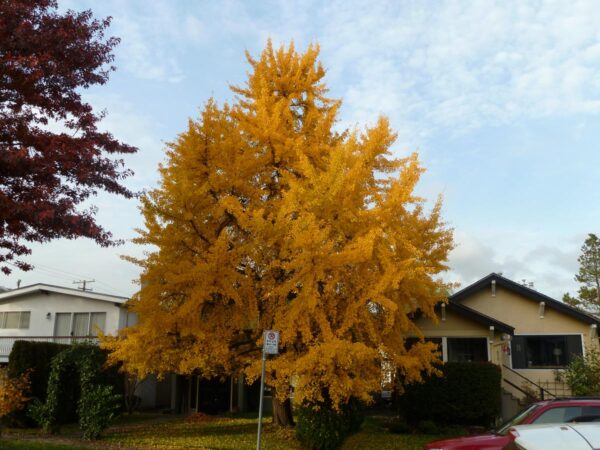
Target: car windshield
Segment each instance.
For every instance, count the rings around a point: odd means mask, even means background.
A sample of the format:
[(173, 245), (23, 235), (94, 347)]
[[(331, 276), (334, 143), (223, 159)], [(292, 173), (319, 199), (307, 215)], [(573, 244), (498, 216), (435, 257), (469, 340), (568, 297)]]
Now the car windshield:
[(536, 410), (540, 406), (535, 404), (530, 406), (502, 424), (499, 428), (496, 429), (495, 433), (499, 435), (505, 435), (511, 427), (515, 426), (520, 424)]

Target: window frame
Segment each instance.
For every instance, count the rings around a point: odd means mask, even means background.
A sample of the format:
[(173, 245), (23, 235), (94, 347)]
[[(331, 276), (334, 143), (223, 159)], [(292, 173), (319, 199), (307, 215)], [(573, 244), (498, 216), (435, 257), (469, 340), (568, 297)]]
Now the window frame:
[[(7, 311), (0, 311), (0, 330), (26, 330), (30, 329), (31, 321), (31, 311), (14, 311), (11, 310)], [(10, 313), (15, 314), (15, 313), (19, 314), (18, 319), (18, 327), (6, 327), (7, 320)], [(22, 327), (21, 325), (23, 321), (23, 314), (28, 314), (29, 316), (27, 322), (27, 327)]]
[[(441, 351), (442, 360), (444, 363), (449, 362), (448, 359), (449, 355), (448, 350), (448, 339), (485, 339), (486, 343), (487, 358), (486, 362), (491, 362), (491, 351), (490, 347), (491, 343), (489, 336), (475, 336), (471, 335), (449, 336), (435, 336), (425, 335), (424, 338), (425, 340), (432, 339), (441, 339), (440, 351)], [(414, 336), (409, 336), (408, 339), (419, 339), (418, 337)]]
[[(107, 311), (93, 311), (87, 312), (83, 311), (69, 312), (65, 312), (59, 311), (54, 314), (54, 337), (66, 337), (89, 338), (96, 338), (99, 336), (96, 334), (92, 334), (92, 314), (104, 314), (104, 328), (101, 332), (106, 333)], [(57, 321), (56, 317), (60, 314), (70, 314), (69, 331), (70, 329), (68, 336), (61, 336), (56, 334), (56, 329)], [(87, 334), (80, 336), (75, 336), (74, 334), (75, 314), (87, 314)]]
[(518, 368), (514, 367), (514, 363), (513, 359), (515, 352), (513, 347), (514, 341), (514, 337), (541, 337), (548, 336), (552, 337), (563, 336), (579, 336), (581, 344), (582, 356), (586, 356), (586, 349), (585, 344), (584, 333), (566, 333), (556, 332), (554, 333), (515, 333), (513, 337), (510, 342), (510, 368), (516, 370), (564, 370), (568, 364), (563, 366), (557, 367), (530, 367)]
[[(444, 362), (449, 362), (449, 352), (448, 339), (476, 339), (485, 340), (486, 344), (486, 355), (487, 359), (483, 362), (491, 362), (490, 339), (488, 336), (445, 336), (443, 339), (443, 350)], [(473, 361), (475, 363), (479, 361)]]

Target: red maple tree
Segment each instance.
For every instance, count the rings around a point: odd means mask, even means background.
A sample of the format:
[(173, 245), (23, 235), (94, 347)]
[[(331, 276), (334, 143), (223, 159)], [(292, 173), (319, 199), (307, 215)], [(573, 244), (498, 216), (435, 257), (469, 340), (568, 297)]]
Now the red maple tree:
[(111, 18), (99, 20), (93, 18), (91, 11), (58, 13), (56, 0), (0, 0), (0, 270), (8, 274), (13, 266), (27, 271), (33, 266), (18, 258), (32, 252), (25, 244), (29, 242), (46, 242), (55, 238), (89, 237), (104, 247), (117, 243), (111, 234), (95, 221), (95, 208), (79, 209), (79, 205), (100, 190), (130, 198), (135, 194), (122, 184), (122, 180), (132, 174), (118, 154), (134, 153), (137, 149), (118, 141), (109, 133), (98, 130), (97, 125), (105, 113), (95, 113), (90, 105), (81, 99), (81, 89), (105, 83), (114, 67), (112, 49), (119, 43), (119, 38), (103, 36)]

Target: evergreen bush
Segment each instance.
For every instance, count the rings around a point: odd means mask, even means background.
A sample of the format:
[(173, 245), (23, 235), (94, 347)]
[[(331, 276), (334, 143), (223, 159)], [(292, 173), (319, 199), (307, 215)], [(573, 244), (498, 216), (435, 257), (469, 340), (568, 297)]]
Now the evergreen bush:
[(400, 414), (410, 423), (414, 424), (426, 420), (445, 425), (467, 425), (490, 426), (501, 411), (501, 373), (499, 367), (491, 363), (446, 363), (441, 369), (443, 374), (441, 377), (433, 376), (426, 377), (423, 383), (414, 383), (405, 386), (405, 392), (399, 399)]
[(70, 386), (77, 380), (80, 387), (80, 394), (77, 402), (76, 413), (85, 439), (96, 439), (121, 407), (121, 396), (115, 392), (114, 386), (105, 382), (112, 379), (112, 373), (103, 371), (106, 360), (106, 353), (94, 345), (79, 344), (71, 346), (60, 353), (53, 358), (48, 383), (46, 402), (36, 401), (30, 406), (30, 414), (46, 432), (57, 433), (60, 427), (60, 414), (65, 406), (64, 402), (70, 402), (72, 398), (64, 393), (71, 390)]
[(328, 403), (317, 405), (304, 405), (296, 410), (296, 435), (298, 439), (303, 447), (312, 450), (332, 450), (339, 449), (347, 436), (359, 430), (364, 418), (362, 405), (357, 399), (352, 399), (347, 403), (341, 406), (341, 411), (334, 410)]
[[(26, 393), (30, 400), (24, 409), (14, 412), (7, 418), (7, 422), (12, 426), (34, 426), (35, 422), (27, 415), (27, 410), (32, 402), (36, 399), (43, 402), (45, 401), (51, 361), (53, 357), (68, 347), (67, 345), (49, 342), (36, 342), (21, 340), (17, 340), (13, 345), (9, 358), (8, 367), (8, 373), (11, 378), (18, 378), (27, 372), (29, 373), (30, 385), (29, 391)], [(74, 405), (71, 411), (75, 411)]]

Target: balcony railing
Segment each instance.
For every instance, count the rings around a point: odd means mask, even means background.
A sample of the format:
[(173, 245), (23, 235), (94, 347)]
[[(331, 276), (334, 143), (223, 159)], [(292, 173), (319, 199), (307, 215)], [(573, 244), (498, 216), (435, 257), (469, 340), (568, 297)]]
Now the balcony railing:
[(50, 342), (62, 344), (87, 343), (98, 344), (99, 340), (97, 337), (91, 336), (0, 336), (0, 357), (8, 357), (12, 349), (14, 342), (19, 341)]

